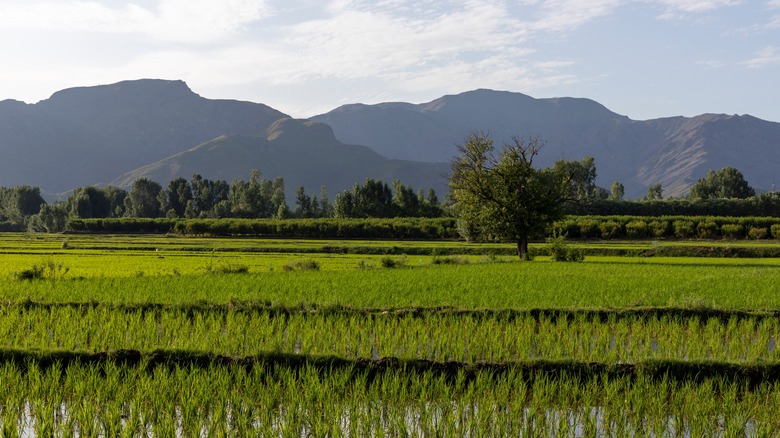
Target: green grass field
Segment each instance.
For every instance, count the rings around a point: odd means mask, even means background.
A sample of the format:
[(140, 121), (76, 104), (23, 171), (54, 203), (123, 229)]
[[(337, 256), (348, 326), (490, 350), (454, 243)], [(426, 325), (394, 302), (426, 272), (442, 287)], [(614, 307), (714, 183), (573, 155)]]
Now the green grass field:
[[(546, 255), (521, 263), (511, 256), (512, 244), (470, 244), (461, 242), (277, 240), (148, 236), (51, 236), (0, 234), (0, 406), (0, 435), (5, 436), (200, 436), (325, 436), (408, 435), (481, 436), (492, 433), (520, 436), (634, 436), (651, 431), (653, 436), (772, 436), (780, 433), (777, 415), (780, 374), (780, 258), (586, 256), (584, 263), (553, 262)], [(577, 242), (577, 246), (595, 251), (693, 245), (697, 247), (738, 245), (725, 242), (647, 242)], [(39, 266), (41, 279), (21, 280), (20, 273)], [(742, 247), (766, 247), (774, 244), (739, 242)]]

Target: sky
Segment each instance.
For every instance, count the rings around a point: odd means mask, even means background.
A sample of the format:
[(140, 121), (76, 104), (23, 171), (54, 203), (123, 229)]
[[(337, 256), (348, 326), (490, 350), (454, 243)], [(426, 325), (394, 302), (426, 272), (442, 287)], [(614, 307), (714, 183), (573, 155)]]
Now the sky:
[(0, 100), (9, 98), (34, 103), (63, 88), (105, 84), (140, 78), (181, 79), (195, 92), (210, 99), (237, 99), (263, 103), (294, 117), (311, 117), (345, 104), (396, 101), (419, 103), (479, 88), (518, 92), (537, 97), (584, 97), (598, 101), (611, 110), (637, 120), (704, 113), (749, 114), (767, 120), (780, 121), (780, 0), (375, 0), (115, 0), (93, 1), (59, 0), (0, 0)]

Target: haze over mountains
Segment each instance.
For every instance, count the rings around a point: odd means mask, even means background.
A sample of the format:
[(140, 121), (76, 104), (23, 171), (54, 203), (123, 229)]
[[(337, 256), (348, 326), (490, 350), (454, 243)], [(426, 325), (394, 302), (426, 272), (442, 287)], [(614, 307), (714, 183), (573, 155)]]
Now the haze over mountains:
[(374, 105), (347, 105), (306, 121), (296, 120), (263, 104), (228, 100), (208, 100), (194, 93), (182, 81), (138, 80), (103, 86), (75, 88), (57, 92), (49, 99), (33, 104), (7, 100), (0, 102), (0, 186), (35, 185), (52, 194), (89, 184), (129, 185), (136, 177), (149, 177), (162, 183), (179, 176), (190, 178), (194, 172), (211, 179), (247, 179), (252, 168), (260, 169), (266, 178), (284, 176), (289, 193), (301, 184), (314, 193), (324, 184), (332, 195), (368, 178), (398, 179), (417, 188), (433, 187), (442, 195), (447, 189), (448, 163), (466, 136), (473, 131), (489, 132), (499, 146), (513, 135), (542, 137), (548, 142), (537, 163), (546, 166), (559, 159), (578, 160), (587, 155), (595, 157), (599, 176), (596, 183), (607, 188), (616, 179), (625, 185), (627, 198), (641, 197), (649, 184), (662, 183), (665, 197), (685, 195), (692, 184), (708, 170), (729, 166), (739, 168), (754, 187), (770, 190), (780, 167), (780, 124), (748, 116), (708, 115), (636, 121), (612, 112), (592, 100), (571, 98), (537, 99), (518, 93), (480, 90), (444, 97), (425, 104), (389, 103)]

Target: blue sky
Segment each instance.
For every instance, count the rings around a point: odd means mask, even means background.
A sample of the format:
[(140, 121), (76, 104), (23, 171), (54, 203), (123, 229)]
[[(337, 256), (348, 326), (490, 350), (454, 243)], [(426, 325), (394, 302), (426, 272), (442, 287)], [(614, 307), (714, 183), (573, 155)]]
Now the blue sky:
[(44, 99), (59, 89), (141, 78), (183, 79), (203, 97), (238, 99), (264, 103), (295, 117), (308, 117), (348, 103), (394, 101), (425, 102), (444, 95), (482, 88), (515, 91), (538, 97), (574, 96), (595, 99), (616, 112), (637, 119), (706, 113), (751, 114), (767, 120), (780, 121), (780, 0), (561, 0), (469, 1), (391, 0), (139, 0), (132, 1), (0, 0), (0, 99), (11, 98), (32, 103)]

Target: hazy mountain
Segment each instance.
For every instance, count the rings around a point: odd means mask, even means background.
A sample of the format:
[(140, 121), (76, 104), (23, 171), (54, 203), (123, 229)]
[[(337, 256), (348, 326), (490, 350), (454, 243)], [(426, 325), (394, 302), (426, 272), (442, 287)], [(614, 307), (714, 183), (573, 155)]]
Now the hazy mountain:
[(336, 141), (330, 128), (320, 125), (307, 126), (294, 121), (276, 122), (289, 116), (262, 104), (229, 100), (210, 100), (194, 94), (183, 81), (137, 80), (102, 86), (74, 88), (61, 91), (34, 105), (8, 100), (0, 103), (0, 186), (35, 185), (50, 193), (63, 192), (82, 185), (108, 183), (116, 180), (129, 185), (127, 178), (119, 178), (122, 174), (145, 175), (151, 171), (162, 184), (172, 177), (182, 176), (189, 179), (196, 170), (205, 177), (228, 179), (248, 178), (250, 168), (258, 168), (268, 177), (282, 176), (290, 180), (289, 185), (299, 180), (315, 191), (323, 184), (333, 189), (361, 181), (370, 176), (391, 180), (397, 178), (409, 183), (422, 182), (442, 190), (446, 182), (436, 166), (385, 159), (364, 147), (346, 146)]
[(425, 104), (389, 103), (374, 105), (347, 105), (311, 119), (330, 125), (338, 139), (348, 143), (363, 144), (388, 157), (424, 161), (449, 161), (457, 152), (456, 147), (473, 131), (490, 133), (498, 145), (511, 141), (512, 136), (539, 136), (548, 142), (537, 162), (541, 165), (550, 165), (557, 159), (577, 160), (592, 155), (596, 160), (599, 184), (608, 188), (615, 179), (625, 184), (627, 197), (642, 197), (650, 184), (661, 183), (667, 196), (679, 196), (687, 193), (691, 185), (710, 169), (732, 166), (741, 170), (751, 184), (760, 189), (770, 189), (780, 166), (780, 123), (767, 122), (750, 116), (705, 115), (690, 118), (680, 117), (638, 121), (616, 114), (593, 100), (572, 98), (536, 99), (522, 94), (487, 90), (477, 90), (456, 95), (446, 96)]
[(262, 104), (229, 100), (211, 100), (198, 96), (182, 81), (138, 80), (110, 85), (65, 89), (34, 105), (6, 99), (0, 105), (0, 186), (35, 185), (50, 193), (63, 192), (82, 185), (108, 183), (129, 184), (134, 177), (149, 176), (163, 183), (176, 176), (190, 178), (195, 171), (210, 179), (248, 178), (250, 169), (259, 168), (268, 179), (283, 175), (290, 191), (301, 184), (314, 193), (324, 183), (333, 194), (369, 177), (402, 181), (420, 188), (431, 186), (444, 193), (449, 162), (467, 135), (474, 130), (490, 133), (498, 144), (509, 141), (512, 135), (539, 136), (548, 142), (537, 163), (546, 166), (559, 159), (577, 160), (587, 155), (595, 157), (601, 186), (608, 187), (615, 179), (625, 184), (627, 197), (641, 197), (649, 184), (662, 183), (665, 195), (685, 195), (691, 184), (709, 170), (731, 165), (741, 170), (755, 188), (770, 189), (780, 165), (780, 124), (745, 116), (709, 115), (636, 121), (614, 113), (593, 100), (569, 98), (537, 99), (517, 93), (480, 90), (440, 98), (426, 104), (390, 103), (375, 105), (347, 105), (311, 119), (320, 123), (304, 123)]
[(168, 156), (224, 134), (259, 135), (272, 123), (285, 115), (265, 105), (227, 100), (209, 100), (196, 95), (182, 81), (140, 80), (101, 86), (68, 89), (56, 93), (46, 100), (30, 105), (8, 100), (0, 104), (0, 185), (31, 184), (50, 192), (65, 191), (81, 185), (109, 182), (122, 173)]
[(266, 179), (272, 179), (278, 176), (284, 176), (289, 205), (294, 206), (293, 193), (297, 187), (303, 185), (309, 193), (318, 194), (321, 186), (326, 184), (332, 201), (337, 192), (350, 188), (357, 182), (361, 182), (368, 178), (379, 178), (389, 183), (394, 179), (400, 179), (416, 188), (435, 188), (441, 197), (447, 191), (445, 174), (450, 168), (446, 164), (412, 162), (385, 158), (365, 146), (346, 145), (336, 140), (329, 126), (313, 122), (286, 118), (278, 121), (270, 126), (264, 136), (223, 136), (167, 158), (127, 173), (111, 183), (125, 187), (137, 178), (144, 177), (164, 183), (178, 176), (190, 176), (197, 172), (207, 179), (223, 179), (230, 181), (235, 178), (247, 179), (253, 168), (260, 169)]

